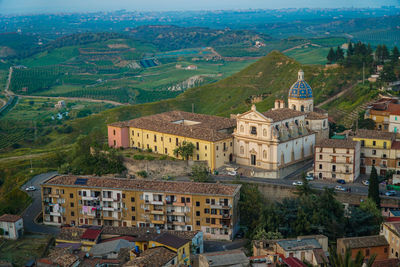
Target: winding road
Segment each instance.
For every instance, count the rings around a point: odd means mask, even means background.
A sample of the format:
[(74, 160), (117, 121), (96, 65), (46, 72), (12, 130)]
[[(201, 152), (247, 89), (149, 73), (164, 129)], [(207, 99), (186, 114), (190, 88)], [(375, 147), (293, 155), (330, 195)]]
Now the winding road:
[(40, 185), (45, 181), (58, 174), (56, 172), (52, 172), (48, 173), (45, 173), (35, 176), (29, 181), (21, 187), (21, 190), (25, 190), (28, 186), (33, 186), (38, 190), (28, 192), (32, 199), (33, 200), (30, 206), (23, 212), (22, 216), (24, 221), (24, 225), (25, 231), (35, 233), (54, 234), (58, 234), (60, 230), (58, 227), (50, 226), (42, 224), (36, 223), (36, 219), (42, 210), (41, 189)]

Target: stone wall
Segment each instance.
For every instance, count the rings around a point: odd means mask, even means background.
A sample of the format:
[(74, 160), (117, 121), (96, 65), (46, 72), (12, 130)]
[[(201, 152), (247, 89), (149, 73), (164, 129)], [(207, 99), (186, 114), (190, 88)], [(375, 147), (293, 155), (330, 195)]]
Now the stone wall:
[(168, 175), (172, 177), (179, 176), (187, 176), (192, 170), (192, 165), (203, 165), (207, 166), (207, 163), (202, 161), (197, 161), (167, 160), (151, 160), (153, 161), (145, 160), (136, 160), (128, 158), (124, 158), (124, 165), (127, 169), (129, 175), (133, 175), (137, 176), (137, 172), (146, 171), (150, 178), (161, 178)]

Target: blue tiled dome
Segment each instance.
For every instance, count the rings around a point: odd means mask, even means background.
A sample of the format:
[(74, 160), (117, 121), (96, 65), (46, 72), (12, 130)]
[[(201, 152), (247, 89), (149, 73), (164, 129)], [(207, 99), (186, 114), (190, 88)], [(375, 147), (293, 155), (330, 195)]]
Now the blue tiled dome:
[(301, 69), (298, 73), (298, 79), (291, 87), (289, 91), (289, 98), (302, 99), (309, 99), (313, 97), (312, 94), (312, 89), (309, 85), (304, 79), (304, 73)]

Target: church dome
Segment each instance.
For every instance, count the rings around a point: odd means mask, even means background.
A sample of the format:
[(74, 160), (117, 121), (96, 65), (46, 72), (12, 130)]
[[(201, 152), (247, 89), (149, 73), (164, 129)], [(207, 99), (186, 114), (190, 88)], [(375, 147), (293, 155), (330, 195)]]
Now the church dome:
[(289, 96), (287, 97), (294, 99), (310, 99), (313, 97), (312, 94), (312, 89), (308, 83), (304, 80), (304, 72), (301, 70), (299, 70), (298, 75), (298, 79), (291, 87), (289, 91)]

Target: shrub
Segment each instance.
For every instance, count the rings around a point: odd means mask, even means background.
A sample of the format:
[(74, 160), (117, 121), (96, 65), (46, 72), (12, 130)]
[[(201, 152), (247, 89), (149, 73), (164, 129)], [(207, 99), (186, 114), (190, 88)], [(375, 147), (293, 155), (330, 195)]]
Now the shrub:
[(146, 151), (147, 152), (151, 153), (153, 151), (151, 150), (153, 149), (150, 148), (146, 149)]
[(161, 160), (167, 160), (168, 158), (168, 156), (167, 155), (163, 155), (158, 159)]
[(143, 155), (135, 155), (134, 154), (133, 159), (138, 160), (144, 160), (145, 158), (145, 156)]
[(137, 175), (144, 178), (148, 177), (148, 173), (146, 171), (142, 170), (142, 171), (137, 172)]
[(146, 160), (152, 161), (156, 158), (154, 156), (148, 155), (146, 156)]

